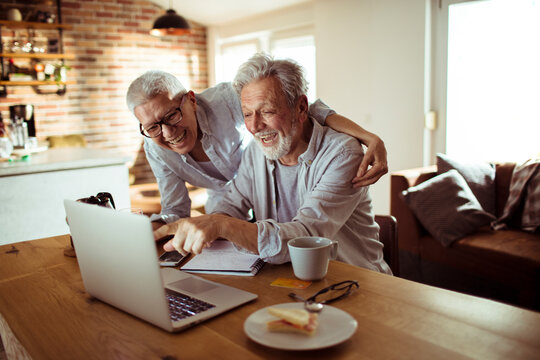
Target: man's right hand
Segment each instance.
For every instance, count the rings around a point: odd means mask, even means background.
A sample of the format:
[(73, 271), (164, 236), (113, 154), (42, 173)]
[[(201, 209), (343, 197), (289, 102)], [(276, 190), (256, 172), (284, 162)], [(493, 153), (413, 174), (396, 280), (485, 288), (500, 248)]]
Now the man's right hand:
[(156, 221), (153, 221), (151, 222), (153, 231), (155, 231), (159, 228), (166, 224), (166, 223), (160, 220)]
[(209, 246), (213, 241), (219, 237), (219, 227), (217, 222), (211, 219), (212, 215), (203, 215), (198, 217), (180, 219), (174, 222), (159, 227), (154, 233), (155, 241), (159, 240), (168, 235), (174, 235), (174, 237), (166, 243), (163, 247), (165, 251), (171, 251), (176, 250), (183, 255), (187, 255), (189, 253), (200, 254), (203, 248)]

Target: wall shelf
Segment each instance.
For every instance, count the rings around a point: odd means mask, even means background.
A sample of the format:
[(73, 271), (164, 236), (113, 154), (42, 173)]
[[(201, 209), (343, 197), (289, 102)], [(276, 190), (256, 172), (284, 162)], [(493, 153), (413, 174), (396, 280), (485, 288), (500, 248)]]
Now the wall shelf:
[(0, 26), (4, 25), (5, 26), (11, 28), (34, 29), (59, 29), (70, 30), (74, 27), (72, 25), (53, 23), (28, 22), (26, 21), (16, 21), (0, 20)]
[(31, 81), (0, 81), (0, 85), (15, 86), (30, 86), (51, 85), (72, 85), (77, 83), (74, 81), (59, 82), (53, 81), (41, 81), (33, 80)]
[(48, 53), (0, 53), (0, 57), (11, 58), (26, 58), (47, 59), (75, 59), (75, 55), (73, 54)]
[[(57, 86), (56, 94), (63, 95), (66, 93), (67, 85), (77, 83), (74, 81), (68, 81), (64, 82), (54, 81), (54, 78), (60, 78), (65, 79), (65, 65), (64, 61), (67, 59), (75, 59), (75, 54), (63, 54), (63, 31), (73, 29), (72, 25), (62, 24), (61, 9), (61, 0), (56, 0), (56, 10), (58, 23), (50, 23), (30, 21), (22, 21), (0, 20), (0, 97), (8, 97), (7, 87), (12, 86), (32, 86), (35, 92), (39, 94), (47, 94), (51, 93), (50, 88), (43, 88), (40, 86)], [(19, 29), (26, 30), (29, 38), (33, 36), (33, 30), (52, 30), (58, 32), (58, 52), (50, 53), (26, 53), (22, 52), (10, 53), (4, 51), (2, 37), (4, 28), (15, 30)], [(47, 64), (38, 71), (48, 70), (47, 69), (51, 62), (46, 60), (56, 60), (54, 74), (48, 71), (46, 76), (42, 73), (37, 73), (37, 68), (34, 68), (35, 59), (42, 60)], [(38, 80), (18, 80), (8, 81), (9, 74), (20, 72), (26, 74), (30, 73), (34, 79), (41, 78), (51, 79), (42, 81)], [(28, 59), (21, 62), (30, 65), (30, 69), (22, 66), (23, 71), (19, 71), (19, 65), (14, 64), (15, 59)], [(5, 60), (9, 59), (9, 70), (6, 71), (6, 67)], [(13, 30), (12, 37), (17, 34)], [(43, 77), (37, 75), (44, 75)]]

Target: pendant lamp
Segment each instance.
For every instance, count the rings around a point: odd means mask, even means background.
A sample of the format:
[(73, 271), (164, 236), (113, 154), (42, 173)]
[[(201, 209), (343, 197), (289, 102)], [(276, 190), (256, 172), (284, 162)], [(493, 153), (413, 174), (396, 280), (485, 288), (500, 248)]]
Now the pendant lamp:
[(155, 20), (152, 30), (150, 30), (150, 34), (154, 36), (177, 35), (182, 35), (190, 33), (190, 27), (187, 21), (183, 17), (179, 15), (172, 9), (172, 5), (170, 0), (170, 8), (166, 12), (166, 14), (161, 16)]

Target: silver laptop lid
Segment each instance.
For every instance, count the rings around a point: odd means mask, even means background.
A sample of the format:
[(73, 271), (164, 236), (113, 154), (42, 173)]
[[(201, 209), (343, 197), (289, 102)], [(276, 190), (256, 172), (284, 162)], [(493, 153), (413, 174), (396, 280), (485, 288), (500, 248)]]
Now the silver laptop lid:
[[(105, 302), (162, 328), (168, 331), (177, 331), (193, 325), (257, 298), (255, 294), (204, 279), (175, 269), (167, 268), (160, 271), (156, 246), (153, 236), (151, 223), (148, 217), (65, 199), (64, 204), (83, 281), (86, 289), (89, 294)], [(212, 309), (173, 323), (169, 316), (167, 300), (165, 296), (164, 285), (170, 289), (199, 299), (215, 305)]]
[(172, 325), (169, 315), (158, 263), (156, 246), (153, 237), (151, 224), (145, 216), (121, 212), (99, 206), (86, 204), (65, 199), (64, 204), (78, 262), (85, 287), (89, 294), (103, 301), (165, 329), (171, 331)]

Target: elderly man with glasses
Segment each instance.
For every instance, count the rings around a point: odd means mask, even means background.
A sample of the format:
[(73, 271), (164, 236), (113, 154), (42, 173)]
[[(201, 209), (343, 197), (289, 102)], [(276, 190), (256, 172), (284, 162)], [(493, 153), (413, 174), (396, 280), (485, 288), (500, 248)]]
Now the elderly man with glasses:
[[(144, 138), (144, 147), (147, 159), (156, 178), (161, 196), (161, 213), (150, 216), (155, 229), (162, 225), (190, 215), (191, 203), (185, 182), (208, 190), (208, 199), (205, 206), (206, 212), (210, 212), (226, 192), (228, 183), (236, 175), (243, 152), (252, 138), (245, 128), (240, 102), (237, 94), (230, 83), (223, 83), (197, 94), (186, 90), (174, 75), (161, 71), (148, 71), (133, 81), (128, 90), (126, 98), (128, 107), (139, 121), (140, 130)], [(386, 150), (381, 139), (363, 129), (351, 121), (335, 113), (319, 100), (310, 106), (310, 113), (318, 122), (323, 123), (356, 136), (368, 146), (367, 155), (359, 168), (355, 186), (364, 186), (375, 182), (387, 172)], [(368, 171), (368, 164), (372, 166)]]
[[(310, 116), (306, 93), (307, 87), (302, 68), (292, 60), (275, 60), (267, 54), (257, 54), (240, 67), (233, 84), (241, 99), (241, 107), (247, 128), (255, 137), (244, 153), (238, 172), (225, 196), (215, 207), (212, 214), (184, 219), (163, 226), (154, 233), (156, 239), (173, 232), (174, 236), (163, 248), (168, 251), (175, 249), (182, 253), (199, 253), (216, 239), (224, 238), (272, 263), (283, 263), (290, 260), (287, 245), (288, 240), (300, 236), (323, 236), (339, 241), (337, 260), (385, 273), (392, 273), (383, 259), (383, 245), (378, 240), (378, 227), (375, 222), (367, 187), (354, 188), (349, 181), (355, 176), (357, 165), (364, 155), (362, 147), (354, 138), (322, 126)], [(250, 209), (254, 212), (255, 222), (247, 221)]]

